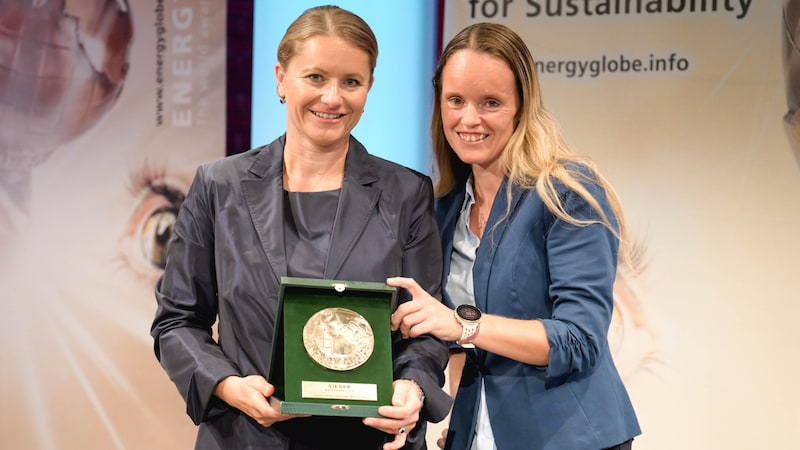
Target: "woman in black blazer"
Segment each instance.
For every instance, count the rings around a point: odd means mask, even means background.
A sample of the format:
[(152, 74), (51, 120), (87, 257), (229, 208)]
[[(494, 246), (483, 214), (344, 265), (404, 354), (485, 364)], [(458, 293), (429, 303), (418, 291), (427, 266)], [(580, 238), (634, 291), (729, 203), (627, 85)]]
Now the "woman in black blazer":
[[(426, 422), (443, 420), (452, 403), (442, 389), (448, 352), (444, 343), (429, 334), (409, 341), (393, 335), (394, 392), (391, 405), (380, 407), (381, 418), (301, 417), (280, 414), (268, 401), (275, 390), (268, 377), (281, 276), (286, 276), (383, 282), (394, 275), (413, 277), (437, 297), (441, 291), (441, 247), (433, 209), (432, 183), (427, 176), (370, 155), (350, 133), (360, 119), (373, 78), (378, 47), (371, 29), (356, 14), (330, 6), (308, 9), (288, 29), (279, 46), (276, 68), (277, 92), (288, 113), (287, 132), (269, 145), (200, 166), (175, 223), (165, 271), (156, 288), (158, 308), (152, 328), (156, 355), (186, 401), (188, 414), (199, 427), (197, 449), (424, 449)], [(217, 321), (218, 339), (211, 333)]]

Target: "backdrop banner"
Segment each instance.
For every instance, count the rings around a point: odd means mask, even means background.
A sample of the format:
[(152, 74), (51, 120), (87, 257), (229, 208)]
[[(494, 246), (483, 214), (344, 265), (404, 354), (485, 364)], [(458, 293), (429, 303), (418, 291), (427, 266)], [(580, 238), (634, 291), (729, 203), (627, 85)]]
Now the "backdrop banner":
[(0, 449), (139, 449), (190, 448), (196, 429), (186, 415), (182, 398), (155, 359), (149, 329), (155, 311), (154, 284), (164, 265), (166, 244), (178, 209), (198, 164), (225, 155), (225, 2), (201, 0), (65, 0), (0, 0), (0, 308), (0, 343)]
[[(794, 81), (798, 55), (793, 38), (798, 19), (796, 2), (658, 0), (445, 0), (444, 43), (468, 24), (486, 21), (505, 23), (526, 38), (536, 60), (546, 106), (555, 114), (575, 151), (592, 156), (620, 193), (637, 245), (638, 273), (621, 273), (617, 284), (616, 314), (609, 334), (618, 365), (633, 398), (644, 432), (635, 442), (636, 449), (790, 448), (800, 443), (800, 386), (796, 381), (800, 367), (793, 330), (800, 311), (800, 164), (791, 136), (800, 136), (788, 111), (800, 99), (800, 80)], [(782, 8), (788, 8), (785, 26)]]

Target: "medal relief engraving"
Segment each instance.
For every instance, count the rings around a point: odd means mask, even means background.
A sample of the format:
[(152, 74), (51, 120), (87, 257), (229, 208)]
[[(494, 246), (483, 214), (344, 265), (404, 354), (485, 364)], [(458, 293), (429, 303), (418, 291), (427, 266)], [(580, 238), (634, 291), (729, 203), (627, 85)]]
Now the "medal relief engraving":
[(305, 348), (308, 354), (315, 362), (328, 369), (340, 371), (351, 370), (360, 366), (368, 360), (374, 349), (374, 338), (372, 329), (367, 320), (356, 312), (348, 309), (335, 307), (323, 309), (312, 315), (306, 323), (303, 330), (303, 339)]

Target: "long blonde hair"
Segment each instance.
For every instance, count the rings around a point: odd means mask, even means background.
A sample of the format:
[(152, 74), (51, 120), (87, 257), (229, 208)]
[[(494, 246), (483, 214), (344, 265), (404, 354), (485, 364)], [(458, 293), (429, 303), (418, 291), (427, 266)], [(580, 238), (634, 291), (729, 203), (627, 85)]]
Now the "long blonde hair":
[[(476, 23), (460, 31), (446, 46), (438, 62), (433, 79), (435, 93), (431, 126), (435, 164), (435, 194), (441, 197), (468, 180), (471, 167), (460, 160), (445, 137), (441, 112), (442, 91), (441, 78), (443, 69), (452, 55), (459, 51), (467, 49), (491, 55), (503, 60), (514, 73), (520, 106), (515, 119), (515, 129), (501, 156), (501, 163), (508, 180), (506, 195), (510, 201), (513, 185), (528, 190), (535, 189), (549, 210), (565, 221), (580, 226), (601, 223), (608, 227), (624, 244), (627, 233), (621, 204), (615, 191), (590, 158), (575, 154), (568, 145), (557, 122), (545, 108), (533, 58), (523, 39), (507, 26), (495, 23)], [(585, 220), (571, 216), (566, 210), (556, 188), (556, 183), (561, 183), (584, 199), (598, 213), (600, 220)], [(602, 207), (584, 186), (585, 182), (594, 183), (604, 189), (614, 217), (608, 217)], [(620, 254), (626, 254), (622, 246)]]

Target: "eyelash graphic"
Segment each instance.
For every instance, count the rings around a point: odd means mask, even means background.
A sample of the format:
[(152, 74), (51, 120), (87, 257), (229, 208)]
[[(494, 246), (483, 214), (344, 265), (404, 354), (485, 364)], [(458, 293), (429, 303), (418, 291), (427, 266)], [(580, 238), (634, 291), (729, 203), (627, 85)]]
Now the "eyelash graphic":
[(166, 168), (146, 163), (130, 175), (129, 190), (134, 200), (133, 209), (120, 242), (120, 255), (123, 265), (139, 277), (154, 284), (166, 265), (167, 251), (179, 210), (184, 200), (188, 186), (170, 177)]
[(623, 380), (629, 380), (641, 373), (655, 373), (666, 364), (662, 354), (657, 333), (648, 319), (636, 286), (638, 277), (647, 271), (646, 252), (645, 244), (637, 242), (633, 244), (631, 259), (632, 267), (629, 268), (620, 263), (614, 290), (614, 309), (609, 331), (609, 342), (615, 362), (618, 367)]

